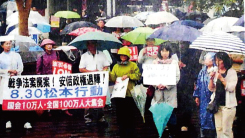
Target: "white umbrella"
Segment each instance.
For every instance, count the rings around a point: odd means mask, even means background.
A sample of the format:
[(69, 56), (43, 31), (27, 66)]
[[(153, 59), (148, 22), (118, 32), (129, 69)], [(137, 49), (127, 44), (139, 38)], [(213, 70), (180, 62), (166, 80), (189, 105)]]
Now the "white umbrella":
[(156, 24), (167, 23), (171, 23), (171, 22), (179, 20), (176, 16), (171, 13), (164, 11), (160, 12), (157, 12), (152, 14), (148, 16), (146, 21), (145, 24), (147, 25), (151, 24), (155, 24), (156, 26)]
[(105, 25), (105, 26), (110, 27), (122, 28), (133, 27), (137, 27), (144, 26), (144, 24), (142, 22), (135, 18), (130, 16), (117, 16), (115, 17), (114, 17), (108, 20), (106, 24)]
[[(33, 27), (28, 27), (29, 34), (41, 34), (41, 33), (37, 28)], [(19, 35), (19, 27), (16, 28), (9, 33), (9, 35)]]
[[(28, 22), (33, 23), (31, 24), (35, 24), (43, 22), (48, 23), (48, 21), (40, 14), (36, 11), (30, 11), (29, 18), (28, 17)], [(8, 17), (7, 16), (6, 23), (9, 24), (14, 25), (19, 23), (19, 12), (16, 12), (12, 14)]]
[(200, 30), (203, 32), (215, 32), (220, 31), (225, 32), (229, 32), (231, 31), (231, 27), (239, 20), (239, 18), (233, 17), (221, 17), (216, 19), (215, 19), (211, 21), (205, 26)]
[(239, 26), (232, 26), (230, 32), (244, 32), (245, 31), (245, 27)]
[(149, 15), (153, 14), (154, 13), (156, 12), (150, 12), (152, 11), (148, 12), (141, 12), (134, 16), (134, 18), (136, 18), (141, 21), (145, 21)]
[(245, 54), (245, 45), (240, 38), (231, 34), (223, 32), (212, 32), (210, 33), (205, 33), (199, 37), (194, 41), (192, 43), (190, 46), (190, 48), (203, 50), (206, 51), (213, 51), (217, 52), (221, 51), (226, 52), (230, 54)]
[(12, 41), (24, 42), (31, 43), (35, 43), (33, 44), (37, 43), (31, 38), (26, 36), (18, 35), (9, 35), (5, 36), (0, 36), (0, 42), (9, 41), (11, 40)]

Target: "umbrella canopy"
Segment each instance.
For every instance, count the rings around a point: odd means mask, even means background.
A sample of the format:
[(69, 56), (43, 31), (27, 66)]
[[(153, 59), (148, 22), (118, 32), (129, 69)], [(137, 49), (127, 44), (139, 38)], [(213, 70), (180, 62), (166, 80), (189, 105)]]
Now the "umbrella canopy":
[(171, 22), (179, 20), (176, 16), (168, 12), (163, 11), (161, 12), (157, 12), (152, 14), (148, 16), (146, 21), (145, 24), (147, 25), (154, 24), (152, 25), (156, 24), (155, 25), (163, 23), (171, 23)]
[[(131, 31), (126, 34), (122, 36), (122, 39), (124, 39), (134, 44), (146, 44), (146, 39), (155, 31), (152, 28), (148, 27), (141, 27), (137, 28), (135, 30)], [(164, 40), (160, 39), (155, 39), (155, 45), (158, 45), (164, 42)]]
[(239, 18), (239, 20), (233, 25), (236, 26), (241, 26), (245, 27), (244, 18), (244, 14), (243, 16)]
[(172, 24), (176, 24), (189, 26), (197, 29), (201, 29), (204, 25), (204, 24), (191, 20), (182, 20), (180, 21), (176, 21)]
[(94, 24), (90, 22), (84, 21), (76, 21), (78, 22), (74, 22), (69, 24), (64, 27), (64, 30), (63, 28), (60, 34), (62, 35), (67, 34), (68, 34), (73, 31), (79, 28), (85, 27), (89, 27), (96, 28), (98, 27)]
[(161, 102), (162, 103), (156, 103), (151, 106), (149, 110), (152, 112), (154, 121), (157, 129), (158, 131), (159, 137), (161, 137), (165, 127), (166, 127), (167, 124), (171, 116), (173, 109), (173, 107), (165, 103)]
[(185, 19), (190, 20), (194, 20), (195, 21), (199, 18), (200, 18), (202, 22), (209, 18), (210, 18), (207, 14), (207, 13), (200, 12), (198, 11), (193, 11), (195, 12), (188, 13), (185, 15)]
[(59, 11), (55, 13), (54, 16), (57, 17), (68, 18), (66, 19), (73, 18), (80, 18), (80, 15), (78, 13), (71, 11)]
[(135, 18), (130, 16), (117, 16), (115, 17), (114, 17), (110, 19), (106, 22), (105, 26), (110, 27), (122, 28), (137, 27), (144, 26), (144, 24), (142, 22)]
[[(41, 34), (41, 33), (37, 28), (33, 27), (28, 27), (29, 34)], [(10, 35), (19, 35), (19, 27), (16, 28), (12, 31), (8, 34)]]
[(8, 35), (4, 36), (0, 36), (0, 42), (9, 41), (11, 40), (12, 41), (24, 42), (31, 43), (35, 43), (33, 44), (37, 43), (32, 39), (30, 37), (19, 35)]
[(133, 17), (136, 18), (141, 21), (145, 21), (149, 15), (154, 13), (156, 12), (141, 12), (139, 13)]
[(237, 37), (237, 36), (223, 32), (213, 32), (211, 33), (205, 33), (199, 37), (194, 41), (192, 43), (190, 46), (190, 48), (203, 50), (208, 51), (213, 51), (217, 52), (221, 51), (226, 52), (232, 54), (245, 54), (245, 45), (242, 41), (242, 40)]
[(238, 18), (234, 17), (221, 17), (216, 19), (215, 19), (209, 22), (206, 26), (201, 29), (202, 32), (217, 32), (215, 31), (229, 32), (231, 30), (231, 26), (233, 26), (238, 20)]
[[(36, 28), (43, 33), (47, 33), (51, 31), (51, 25), (45, 22), (41, 22), (36, 24), (28, 23), (28, 27), (35, 27)], [(6, 29), (6, 33), (5, 34), (7, 35), (17, 27), (20, 25), (18, 24), (13, 25), (9, 24)]]
[(201, 32), (194, 28), (188, 26), (182, 25), (169, 25), (171, 26), (167, 26), (160, 28), (154, 32), (148, 37), (151, 38), (157, 38), (165, 40), (176, 41), (187, 41), (191, 42), (195, 40), (196, 38), (202, 34)]
[(232, 26), (230, 32), (244, 32), (245, 31), (245, 27), (239, 26)]
[[(30, 11), (29, 18), (28, 17), (28, 22), (33, 23), (31, 24), (44, 23), (42, 22), (48, 23), (48, 21), (40, 14), (36, 11)], [(8, 17), (7, 16), (6, 23), (8, 24), (15, 25), (19, 23), (19, 12), (16, 12), (12, 14)]]
[(77, 47), (79, 49), (86, 49), (87, 47), (86, 45), (87, 41), (91, 40), (95, 40), (98, 41), (98, 49), (105, 49), (120, 48), (121, 44), (121, 42), (113, 35), (108, 33), (97, 31), (95, 32), (89, 32), (84, 34), (77, 37), (72, 41), (67, 45), (69, 45)]
[(88, 32), (90, 32), (101, 31), (95, 28), (89, 27), (81, 27), (83, 28), (79, 28), (69, 33), (69, 35), (78, 36), (84, 34)]

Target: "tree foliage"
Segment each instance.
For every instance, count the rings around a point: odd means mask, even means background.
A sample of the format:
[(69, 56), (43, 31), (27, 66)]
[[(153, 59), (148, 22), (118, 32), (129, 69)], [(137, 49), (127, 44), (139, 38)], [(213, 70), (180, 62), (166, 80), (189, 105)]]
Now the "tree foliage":
[[(217, 13), (221, 13), (225, 6), (231, 11), (237, 11), (236, 14), (240, 14), (235, 16), (242, 16), (240, 15), (244, 14), (244, 1), (242, 0), (198, 0), (194, 2), (196, 2), (196, 7), (201, 11), (208, 11), (209, 9), (214, 7)], [(186, 0), (187, 3), (189, 3), (194, 0)], [(229, 16), (233, 16), (235, 15), (231, 15)]]
[(29, 36), (28, 27), (28, 19), (32, 3), (32, 0), (16, 0), (17, 7), (19, 12), (19, 34), (25, 36)]

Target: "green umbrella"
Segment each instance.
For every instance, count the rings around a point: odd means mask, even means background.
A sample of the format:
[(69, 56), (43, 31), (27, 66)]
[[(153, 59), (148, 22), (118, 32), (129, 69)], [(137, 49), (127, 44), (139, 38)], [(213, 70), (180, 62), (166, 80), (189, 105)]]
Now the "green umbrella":
[(172, 112), (174, 108), (166, 103), (160, 102), (161, 103), (156, 103), (152, 105), (149, 109), (152, 113), (153, 115), (153, 119), (155, 123), (159, 136), (160, 137), (161, 137), (164, 130), (171, 116)]
[(87, 41), (92, 40), (96, 40), (98, 43), (98, 49), (118, 49), (122, 45), (120, 41), (113, 35), (108, 33), (97, 31), (95, 32), (88, 32), (75, 38), (75, 39), (68, 44), (76, 47), (79, 49), (86, 49), (87, 47), (86, 45)]
[(59, 11), (55, 13), (54, 16), (57, 17), (68, 18), (66, 19), (71, 18), (80, 18), (80, 15), (78, 13), (71, 11)]
[[(138, 27), (140, 28), (136, 28), (135, 30), (129, 32), (122, 37), (122, 39), (126, 39), (125, 40), (129, 41), (134, 44), (146, 44), (146, 39), (155, 31), (152, 28), (148, 27)], [(155, 45), (158, 45), (164, 42), (164, 40), (160, 39), (155, 39)]]

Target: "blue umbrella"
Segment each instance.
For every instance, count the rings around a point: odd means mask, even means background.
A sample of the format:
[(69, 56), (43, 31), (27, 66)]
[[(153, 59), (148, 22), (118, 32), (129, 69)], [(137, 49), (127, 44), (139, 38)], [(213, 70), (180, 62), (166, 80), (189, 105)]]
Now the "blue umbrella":
[(165, 40), (176, 41), (187, 41), (191, 42), (195, 40), (196, 38), (202, 34), (201, 32), (196, 29), (195, 28), (183, 25), (180, 25), (176, 24), (178, 25), (173, 25), (167, 26), (160, 28), (151, 34), (148, 38), (157, 38)]
[(180, 25), (184, 25), (192, 27), (197, 29), (201, 29), (204, 25), (205, 24), (201, 23), (191, 20), (179, 20), (181, 21), (176, 21), (172, 24), (176, 25), (176, 24)]
[(233, 25), (236, 26), (241, 26), (245, 27), (244, 18), (244, 14), (243, 16), (239, 18), (239, 20)]
[(152, 112), (154, 121), (157, 129), (158, 131), (159, 137), (161, 137), (165, 127), (166, 127), (167, 124), (169, 120), (173, 110), (173, 107), (165, 103), (161, 102), (162, 103), (156, 103), (151, 106), (149, 110)]
[(51, 24), (50, 26), (47, 22), (47, 24), (45, 23), (39, 23), (32, 25), (37, 28), (39, 30), (44, 33), (47, 33), (51, 31)]

